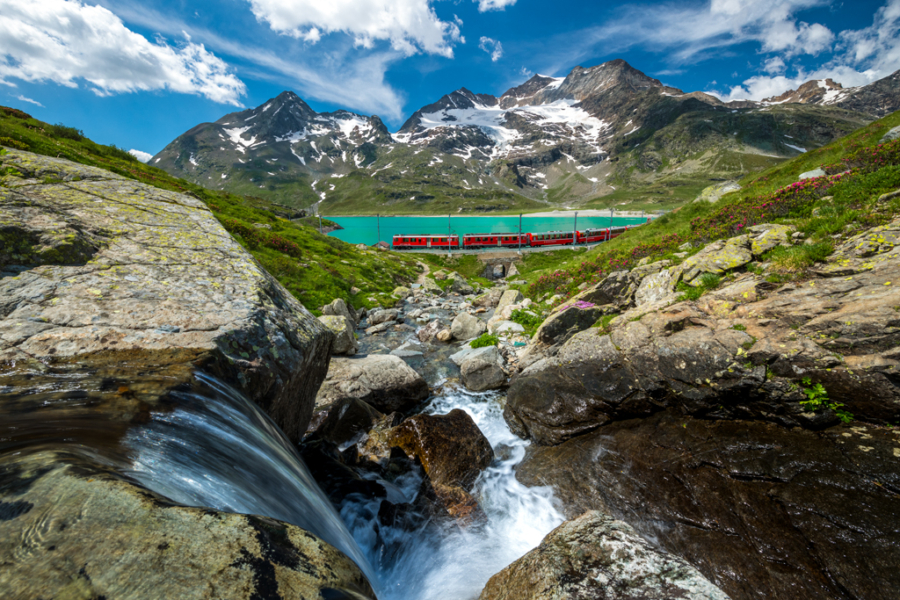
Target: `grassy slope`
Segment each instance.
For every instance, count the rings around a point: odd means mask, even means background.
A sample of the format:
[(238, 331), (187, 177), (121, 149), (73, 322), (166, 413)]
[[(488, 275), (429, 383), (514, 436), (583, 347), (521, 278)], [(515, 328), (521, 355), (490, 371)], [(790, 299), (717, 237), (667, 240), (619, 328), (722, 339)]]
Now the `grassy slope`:
[[(900, 125), (900, 111), (870, 124), (834, 142), (758, 173), (748, 176), (741, 180), (742, 190), (727, 195), (714, 204), (705, 203), (689, 203), (680, 209), (633, 230), (609, 243), (587, 252), (560, 251), (547, 255), (529, 254), (519, 268), (523, 278), (531, 284), (540, 278), (561, 270), (561, 277), (569, 291), (596, 271), (591, 265), (607, 264), (609, 258), (628, 254), (637, 247), (661, 243), (664, 237), (673, 234), (688, 237), (692, 232), (691, 223), (692, 219), (707, 217), (720, 210), (724, 206), (770, 193), (796, 181), (800, 174), (825, 165), (835, 164), (859, 146), (874, 146), (889, 129)], [(824, 228), (823, 219), (798, 219), (793, 222), (811, 233), (833, 229), (835, 225), (849, 224), (848, 216), (854, 216), (848, 211), (843, 211), (842, 216), (835, 216), (833, 226)], [(870, 197), (881, 189), (880, 184), (873, 181), (869, 190), (859, 192)], [(662, 250), (650, 260), (672, 258), (672, 250)]]
[[(337, 239), (319, 234), (309, 219), (293, 222), (287, 218), (292, 210), (259, 198), (239, 196), (221, 191), (213, 191), (172, 176), (159, 169), (140, 163), (121, 149), (97, 144), (80, 135), (76, 130), (49, 125), (16, 111), (0, 107), (0, 146), (19, 146), (25, 150), (97, 167), (164, 189), (190, 194), (205, 202), (215, 215), (258, 260), (271, 273), (311, 311), (339, 296), (357, 306), (371, 306), (377, 303), (394, 303), (386, 296), (398, 285), (413, 281), (418, 271), (414, 258), (394, 253), (360, 249)], [(349, 292), (354, 285), (361, 289), (355, 296)], [(271, 229), (255, 228), (256, 223), (269, 225)]]

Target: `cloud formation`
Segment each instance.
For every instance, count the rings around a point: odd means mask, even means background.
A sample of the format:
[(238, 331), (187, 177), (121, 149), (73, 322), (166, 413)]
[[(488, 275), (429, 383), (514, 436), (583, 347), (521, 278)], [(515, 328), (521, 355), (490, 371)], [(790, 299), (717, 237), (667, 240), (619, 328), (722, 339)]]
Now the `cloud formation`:
[(498, 41), (486, 36), (481, 36), (479, 43), (479, 48), (487, 53), (491, 56), (491, 60), (495, 62), (503, 56), (503, 51), (502, 44)]
[(95, 94), (102, 95), (139, 91), (162, 90), (201, 95), (217, 102), (240, 106), (239, 98), (246, 93), (245, 85), (228, 69), (227, 64), (200, 45), (188, 42), (178, 47), (171, 46), (159, 38), (155, 43), (128, 29), (116, 15), (101, 6), (87, 6), (76, 0), (43, 0), (39, 3), (27, 3), (16, 0), (0, 0), (0, 83), (15, 85), (13, 80), (36, 82), (50, 81), (69, 87), (79, 87), (79, 80), (88, 81)]
[(517, 0), (475, 0), (478, 4), (478, 8), (479, 12), (498, 11), (505, 10), (506, 6), (511, 6), (515, 4)]
[(40, 107), (44, 107), (44, 105), (38, 101), (27, 97), (21, 94), (14, 97), (23, 102), (29, 103)]
[(142, 163), (147, 163), (151, 159), (153, 155), (149, 153), (142, 151), (134, 149), (130, 149), (128, 152), (136, 158)]
[(441, 21), (426, 0), (248, 0), (253, 13), (259, 21), (267, 24), (272, 30), (282, 34), (289, 35), (314, 43), (329, 33), (342, 32), (353, 36), (355, 45), (371, 49), (377, 40), (388, 40), (393, 49), (407, 55), (423, 52), (449, 57), (453, 57), (453, 45), (464, 42), (460, 29), (461, 21), (456, 18), (453, 22)]

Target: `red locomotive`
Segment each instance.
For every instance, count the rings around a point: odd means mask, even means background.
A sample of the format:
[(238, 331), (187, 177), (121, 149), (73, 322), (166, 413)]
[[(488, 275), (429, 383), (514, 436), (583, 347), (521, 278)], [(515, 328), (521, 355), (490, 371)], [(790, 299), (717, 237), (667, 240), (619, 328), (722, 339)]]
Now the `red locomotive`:
[[(576, 244), (587, 244), (611, 240), (628, 230), (630, 226), (599, 229), (589, 229), (582, 231), (560, 231), (537, 233), (505, 233), (467, 234), (463, 235), (462, 248), (467, 249), (490, 248), (509, 248), (566, 245), (572, 245), (574, 239)], [(398, 250), (421, 249), (460, 249), (460, 241), (458, 235), (395, 235), (393, 239), (393, 249)]]

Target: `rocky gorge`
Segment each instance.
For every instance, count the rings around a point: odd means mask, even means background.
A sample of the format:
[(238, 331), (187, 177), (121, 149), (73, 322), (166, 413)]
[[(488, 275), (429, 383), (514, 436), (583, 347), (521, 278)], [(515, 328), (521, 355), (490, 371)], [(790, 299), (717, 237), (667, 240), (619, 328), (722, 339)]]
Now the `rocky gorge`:
[(312, 314), (256, 262), (194, 197), (147, 186), (102, 170), (19, 151), (0, 155), (6, 177), (1, 188), (0, 392), (5, 412), (0, 433), (0, 588), (6, 597), (428, 599), (889, 598), (900, 585), (894, 567), (900, 558), (900, 398), (896, 389), (900, 218), (837, 236), (834, 251), (799, 278), (773, 283), (769, 251), (808, 245), (790, 225), (763, 223), (734, 236), (609, 274), (572, 297), (526, 297), (524, 286), (500, 278), (487, 288), (447, 268), (396, 288), (391, 303), (366, 310), (337, 299)]

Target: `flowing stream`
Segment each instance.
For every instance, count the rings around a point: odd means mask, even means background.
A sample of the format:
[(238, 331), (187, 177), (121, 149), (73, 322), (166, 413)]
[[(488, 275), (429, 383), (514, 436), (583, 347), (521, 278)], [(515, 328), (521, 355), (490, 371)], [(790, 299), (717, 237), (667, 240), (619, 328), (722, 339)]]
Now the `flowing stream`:
[[(349, 555), (365, 571), (380, 600), (469, 600), (477, 597), (488, 578), (538, 544), (545, 535), (565, 519), (555, 507), (550, 488), (527, 488), (515, 481), (514, 466), (524, 458), (526, 443), (513, 435), (502, 419), (499, 393), (475, 394), (458, 387), (442, 386), (442, 395), (432, 398), (425, 412), (444, 414), (457, 407), (469, 413), (500, 456), (480, 477), (473, 490), (487, 516), (486, 522), (464, 528), (454, 524), (425, 522), (413, 531), (382, 526), (375, 535), (375, 521), (381, 499), (347, 498), (340, 507), (340, 516), (316, 483), (293, 447), (268, 417), (242, 395), (215, 380), (204, 379), (209, 394), (182, 392), (176, 410), (155, 414), (149, 423), (130, 430), (124, 441), (133, 462), (125, 473), (150, 489), (179, 503), (232, 512), (258, 514), (289, 522), (309, 530)], [(384, 482), (390, 502), (412, 501), (422, 475), (413, 471), (391, 483)]]

